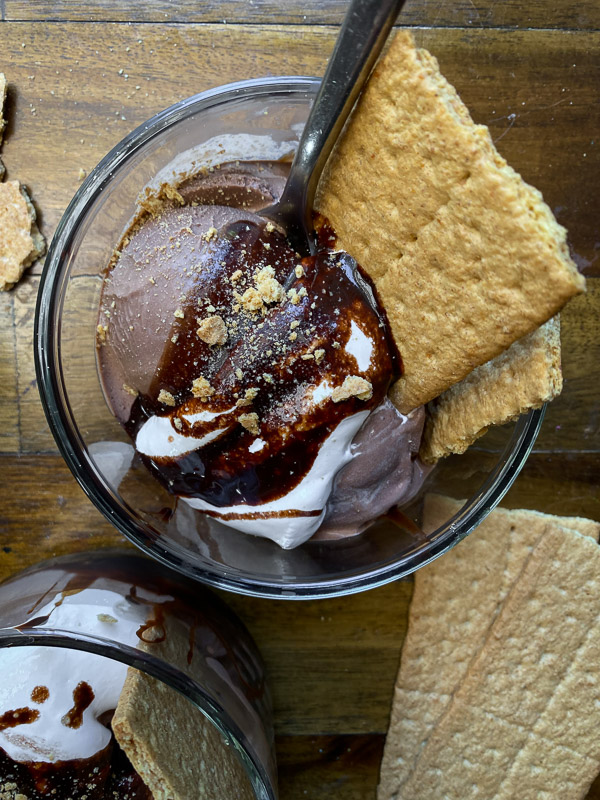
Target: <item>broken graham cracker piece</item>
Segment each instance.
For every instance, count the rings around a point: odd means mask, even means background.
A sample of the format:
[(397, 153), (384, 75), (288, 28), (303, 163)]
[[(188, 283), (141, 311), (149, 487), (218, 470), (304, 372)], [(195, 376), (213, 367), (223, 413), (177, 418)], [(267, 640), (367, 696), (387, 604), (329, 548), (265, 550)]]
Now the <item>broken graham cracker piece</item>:
[(411, 34), (400, 30), (376, 68), (327, 164), (318, 189), (315, 208), (330, 221), (341, 246), (353, 256), (374, 281), (403, 360), (404, 373), (389, 395), (403, 414), (432, 399), (556, 314), (568, 299), (584, 289), (585, 281), (568, 255), (565, 231), (556, 221), (538, 191), (527, 185), (496, 151), (486, 127), (474, 124), (454, 88), (440, 74), (436, 60), (425, 50), (416, 50)]
[(472, 661), (461, 684), (418, 757), (411, 775), (396, 796), (418, 800), (442, 797), (452, 800), (485, 799), (504, 800), (565, 797), (571, 800), (584, 797), (600, 766), (600, 742), (595, 734), (600, 723), (599, 689), (600, 665), (600, 548), (592, 539), (560, 527), (549, 527), (543, 532), (490, 629), (481, 650)]
[[(221, 735), (202, 713), (180, 694), (153, 678), (130, 667), (111, 725), (117, 741), (156, 800), (214, 800), (218, 798), (238, 798), (242, 800), (254, 800), (255, 795), (243, 768), (232, 747), (226, 745)], [(182, 623), (168, 615), (164, 620), (167, 636), (163, 641), (140, 642), (140, 648), (176, 665), (183, 671), (188, 672), (189, 632)]]
[(558, 316), (513, 344), (499, 356), (473, 370), (468, 376), (428, 404), (426, 422), (420, 456), (428, 464), (451, 453), (461, 454), (492, 425), (501, 425), (534, 408), (538, 408), (558, 395), (562, 389), (560, 325)]
[(24, 188), (16, 181), (0, 183), (0, 291), (12, 288), (21, 277), (25, 269), (45, 252), (45, 240), (37, 228), (35, 210)]
[[(600, 536), (600, 523), (576, 517), (558, 517), (527, 510), (511, 510), (496, 508), (470, 536), (443, 556), (416, 573), (407, 634), (396, 684), (390, 723), (381, 769), (378, 800), (397, 798), (422, 748), (446, 710), (472, 659), (481, 648), (488, 630), (536, 543), (545, 531), (570, 529), (597, 540)], [(465, 502), (429, 493), (425, 499), (423, 526), (424, 532), (433, 532), (460, 511)]]
[(154, 800), (213, 800), (217, 798), (255, 798), (242, 766), (238, 761), (232, 749), (226, 746), (220, 733), (191, 702), (157, 680), (130, 668), (112, 724), (116, 739), (135, 769), (152, 793)]

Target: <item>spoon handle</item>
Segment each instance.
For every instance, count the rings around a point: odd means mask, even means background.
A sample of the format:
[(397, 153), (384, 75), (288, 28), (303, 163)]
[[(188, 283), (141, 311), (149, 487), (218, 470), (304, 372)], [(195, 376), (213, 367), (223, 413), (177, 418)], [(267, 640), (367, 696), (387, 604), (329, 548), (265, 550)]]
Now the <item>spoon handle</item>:
[[(301, 137), (284, 191), (278, 204), (278, 219), (285, 227), (291, 244), (298, 242), (301, 250), (306, 247), (307, 231), (312, 231), (311, 215), (314, 197), (321, 172), (349, 114), (388, 36), (392, 26), (405, 0), (351, 0), (326, 71)], [(300, 211), (304, 209), (304, 220)]]

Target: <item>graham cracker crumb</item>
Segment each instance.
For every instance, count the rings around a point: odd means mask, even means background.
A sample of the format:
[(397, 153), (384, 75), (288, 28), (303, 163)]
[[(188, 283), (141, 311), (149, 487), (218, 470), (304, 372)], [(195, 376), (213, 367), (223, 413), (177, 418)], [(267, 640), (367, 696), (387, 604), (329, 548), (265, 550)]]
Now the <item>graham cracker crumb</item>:
[(200, 237), (207, 242), (218, 239), (218, 233), (217, 229), (212, 225), (204, 234)]
[(260, 433), (259, 418), (256, 412), (240, 414), (239, 420), (240, 424), (247, 430), (254, 435), (258, 435)]
[(243, 398), (238, 399), (236, 402), (236, 407), (243, 407), (250, 406), (258, 393), (258, 389), (253, 387), (245, 390), (245, 394)]
[(369, 400), (373, 393), (372, 384), (368, 381), (358, 376), (347, 376), (341, 386), (334, 388), (331, 396), (334, 403), (343, 401), (355, 396), (364, 401)]
[(323, 349), (318, 349), (314, 351), (314, 355), (315, 359), (317, 365), (321, 364), (325, 356), (325, 350)]
[(304, 274), (304, 270), (302, 266), (298, 264), (295, 268), (295, 274), (297, 278), (301, 278)]
[(138, 197), (138, 204), (145, 212), (152, 216), (159, 216), (164, 210), (169, 201), (174, 202), (181, 206), (185, 205), (185, 200), (177, 190), (169, 184), (163, 183), (157, 191), (146, 188), (144, 193)]
[(158, 395), (158, 401), (166, 405), (174, 407), (176, 403), (174, 396), (167, 390), (161, 389)]
[(105, 344), (107, 338), (108, 326), (106, 325), (98, 324), (96, 329), (98, 340), (102, 345)]
[(172, 186), (169, 184), (163, 184), (160, 190), (163, 195), (167, 198), (176, 202), (180, 205), (185, 205), (185, 201), (181, 194)]
[(192, 381), (192, 393), (194, 397), (199, 398), (203, 401), (205, 401), (215, 393), (215, 389), (210, 384), (208, 380), (202, 376), (200, 376)]
[(250, 287), (238, 298), (244, 310), (251, 312), (256, 312), (262, 310), (264, 303), (261, 294), (256, 288)]
[(184, 319), (185, 316), (183, 310), (181, 309), (176, 309), (174, 313), (174, 316), (178, 319)]
[(263, 268), (256, 274), (255, 279), (256, 287), (263, 301), (268, 304), (279, 302), (284, 298), (284, 291), (282, 285), (274, 278), (275, 272), (274, 267), (268, 266)]
[(203, 319), (197, 330), (197, 334), (202, 340), (210, 345), (223, 345), (227, 340), (227, 328), (223, 319), (217, 315), (213, 315)]
[(139, 393), (136, 389), (125, 383), (123, 383), (123, 388), (125, 392), (134, 397), (137, 397)]

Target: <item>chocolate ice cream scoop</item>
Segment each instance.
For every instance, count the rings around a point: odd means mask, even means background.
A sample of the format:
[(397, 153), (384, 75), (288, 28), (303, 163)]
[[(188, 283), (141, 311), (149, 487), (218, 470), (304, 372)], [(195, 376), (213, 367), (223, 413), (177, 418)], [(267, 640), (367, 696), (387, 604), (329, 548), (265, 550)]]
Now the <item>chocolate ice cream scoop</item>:
[(390, 401), (386, 398), (371, 414), (352, 442), (353, 459), (337, 474), (323, 522), (315, 538), (320, 539), (335, 539), (359, 533), (377, 517), (384, 515), (395, 506), (409, 503), (420, 489), (425, 478), (432, 468), (421, 463), (418, 457), (425, 419), (425, 410), (421, 407), (407, 415), (401, 414)]

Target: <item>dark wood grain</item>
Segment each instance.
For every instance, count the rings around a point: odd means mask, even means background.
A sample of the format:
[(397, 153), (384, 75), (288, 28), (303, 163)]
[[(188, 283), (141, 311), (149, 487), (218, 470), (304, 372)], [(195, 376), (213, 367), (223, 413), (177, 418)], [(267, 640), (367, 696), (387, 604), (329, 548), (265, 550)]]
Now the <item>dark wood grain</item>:
[(380, 734), (366, 735), (291, 737), (276, 736), (276, 745), (279, 770), (281, 800), (316, 800), (320, 798), (339, 798), (343, 800), (363, 800), (374, 797), (385, 737)]
[[(109, 21), (214, 23), (225, 21), (229, 24), (339, 24), (347, 7), (347, 0), (286, 0), (282, 2), (271, 0), (210, 0), (201, 3), (196, 0), (155, 0), (151, 3), (125, 3), (116, 0), (4, 0), (6, 20), (100, 20)], [(578, 3), (568, 0), (559, 0), (551, 4), (544, 0), (530, 0), (525, 5), (515, 0), (454, 0), (407, 0), (399, 20), (405, 25), (425, 26), (596, 29), (600, 28), (600, 9), (596, 0), (582, 0)]]
[[(300, 32), (266, 27), (178, 26), (108, 26), (110, 37), (99, 36), (95, 25), (5, 25), (0, 32), (3, 50), (11, 53), (7, 140), (3, 151), (12, 178), (17, 176), (33, 188), (48, 236), (76, 186), (79, 167), (89, 168), (118, 138), (152, 112), (190, 92), (226, 80), (263, 74), (289, 66), (290, 71), (320, 72), (333, 41), (334, 31), (307, 29)], [(488, 123), (503, 153), (530, 181), (541, 187), (560, 220), (568, 224), (575, 253), (589, 274), (593, 273), (597, 254), (594, 187), (598, 184), (598, 158), (593, 136), (598, 127), (597, 35), (528, 32), (478, 31), (420, 31), (417, 37), (438, 55), (444, 72), (457, 85), (477, 120)], [(175, 85), (165, 73), (163, 64), (166, 57), (181, 75)], [(265, 36), (269, 37), (269, 52), (260, 56), (261, 70), (254, 69)], [(66, 132), (62, 123), (68, 113), (71, 123)], [(87, 89), (77, 99), (77, 86)], [(94, 86), (103, 87), (95, 98)]]
[[(322, 74), (335, 37), (335, 29), (316, 27), (168, 25), (164, 26), (81, 24), (6, 23), (0, 26), (0, 51), (10, 53), (7, 133), (2, 152), (9, 179), (17, 178), (29, 186), (40, 211), (43, 230), (50, 237), (77, 186), (80, 167), (89, 171), (123, 136), (154, 113), (188, 95), (230, 81), (276, 74)], [(417, 31), (417, 39), (437, 55), (444, 73), (458, 88), (476, 121), (488, 124), (500, 151), (527, 180), (539, 188), (569, 234), (575, 257), (588, 274), (599, 274), (596, 185), (600, 185), (600, 149), (596, 143), (600, 120), (600, 81), (597, 76), (600, 33), (437, 29)]]
[(125, 541), (88, 500), (74, 479), (60, 456), (32, 456), (0, 456), (0, 472), (4, 489), (0, 509), (0, 580), (41, 560), (96, 547), (124, 545)]
[(19, 408), (17, 390), (16, 336), (14, 328), (12, 297), (6, 293), (0, 293), (0, 328), (3, 332), (0, 342), (0, 414), (2, 421), (0, 428), (0, 452), (18, 453), (20, 447), (19, 424)]
[[(18, 178), (31, 188), (48, 239), (79, 184), (79, 168), (88, 171), (130, 130), (164, 107), (195, 92), (230, 81), (272, 74), (323, 74), (347, 0), (288, 0), (282, 4), (271, 0), (152, 0), (146, 3), (125, 3), (115, 0), (0, 0), (2, 18), (26, 22), (0, 22), (0, 68), (9, 77), (8, 127), (2, 155), (10, 178)], [(600, 169), (597, 134), (600, 124), (600, 4), (596, 1), (512, 0), (408, 0), (401, 20), (437, 55), (445, 75), (456, 85), (477, 121), (488, 124), (500, 151), (544, 196), (569, 232), (574, 254), (590, 279), (587, 296), (575, 299), (563, 313), (564, 394), (549, 408), (535, 451), (502, 504), (600, 519), (600, 403), (598, 396), (600, 353), (600, 247), (598, 234)], [(305, 603), (283, 603), (228, 595), (224, 598), (244, 620), (262, 649), (273, 691), (282, 800), (373, 799), (412, 588), (409, 580), (353, 597)], [(128, 545), (87, 499), (58, 454), (39, 401), (33, 363), (33, 320), (41, 263), (13, 292), (0, 295), (0, 472), (3, 493), (0, 505), (0, 579), (44, 558), (101, 546)], [(453, 460), (440, 466), (452, 485)], [(588, 800), (600, 800), (598, 781)], [(482, 459), (466, 453), (463, 466)], [(493, 435), (481, 446), (494, 448)]]
[(393, 685), (406, 628), (408, 606), (412, 595), (412, 580), (397, 582), (370, 592), (342, 598), (296, 603), (289, 603), (229, 596), (227, 601), (242, 618), (261, 646), (273, 689), (277, 732), (284, 734), (331, 733), (366, 733), (386, 730)]

